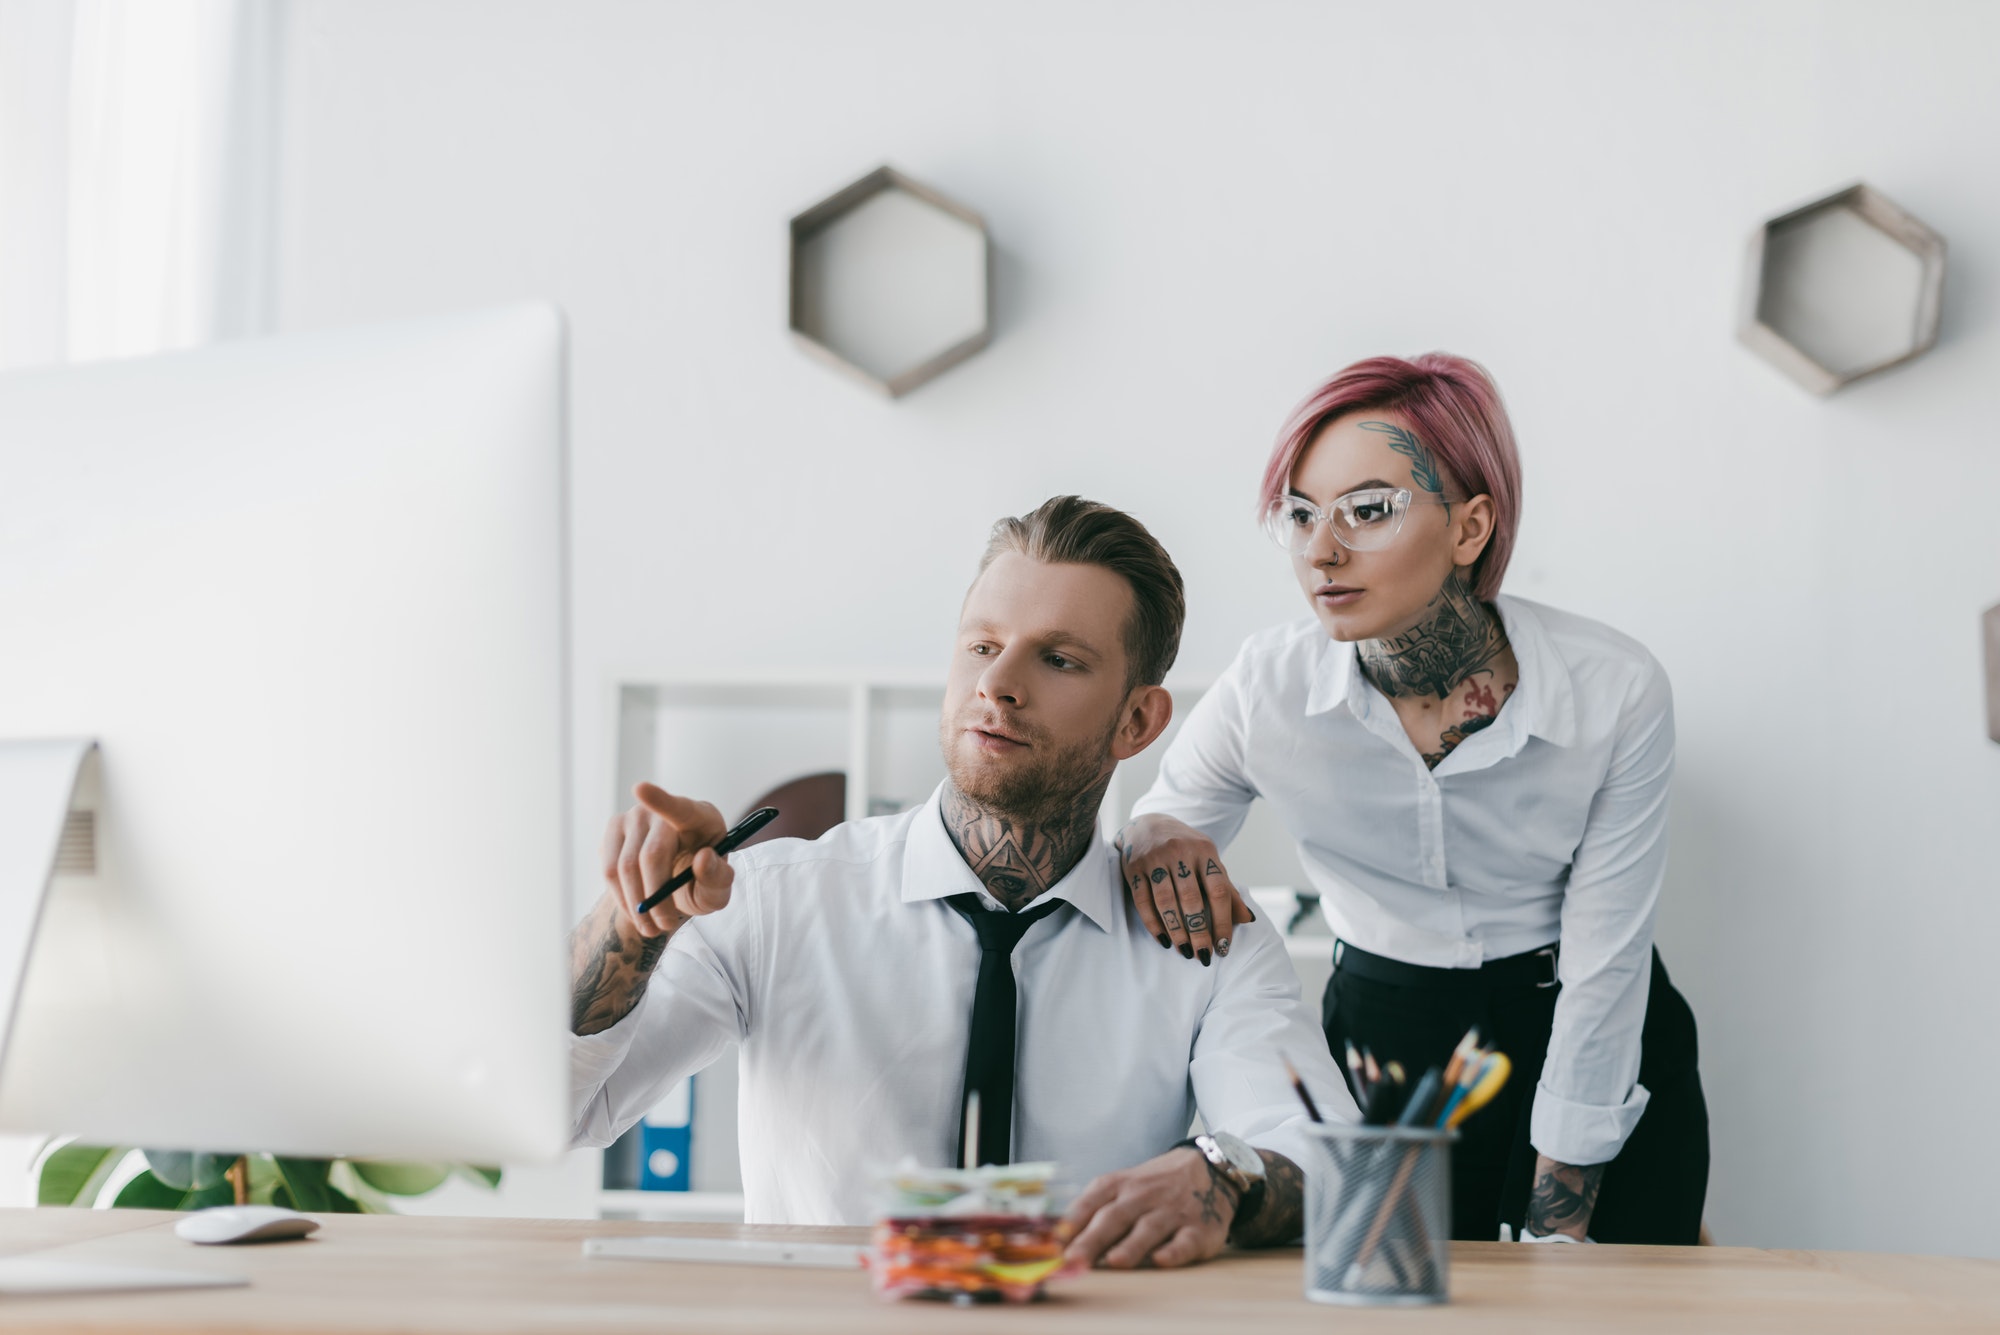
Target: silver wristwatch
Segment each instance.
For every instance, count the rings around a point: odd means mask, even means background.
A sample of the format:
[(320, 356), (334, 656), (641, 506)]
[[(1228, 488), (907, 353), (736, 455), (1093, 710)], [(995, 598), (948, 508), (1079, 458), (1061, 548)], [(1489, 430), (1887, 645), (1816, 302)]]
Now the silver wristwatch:
[(1253, 1216), (1261, 1203), (1266, 1189), (1266, 1171), (1261, 1154), (1246, 1142), (1230, 1133), (1218, 1131), (1195, 1136), (1185, 1143), (1203, 1155), (1214, 1170), (1219, 1173), (1236, 1189), (1238, 1196), (1236, 1219), (1241, 1221)]

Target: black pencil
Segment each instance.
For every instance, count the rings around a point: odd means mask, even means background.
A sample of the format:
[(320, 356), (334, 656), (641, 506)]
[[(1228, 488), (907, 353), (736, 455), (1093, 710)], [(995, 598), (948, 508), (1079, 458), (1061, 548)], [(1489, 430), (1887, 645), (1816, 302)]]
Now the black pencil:
[(1281, 1054), (1281, 1058), (1289, 1075), (1294, 1088), (1310, 1119), (1315, 1123), (1322, 1123), (1324, 1120), (1303, 1083), (1301, 1076), (1291, 1062)]

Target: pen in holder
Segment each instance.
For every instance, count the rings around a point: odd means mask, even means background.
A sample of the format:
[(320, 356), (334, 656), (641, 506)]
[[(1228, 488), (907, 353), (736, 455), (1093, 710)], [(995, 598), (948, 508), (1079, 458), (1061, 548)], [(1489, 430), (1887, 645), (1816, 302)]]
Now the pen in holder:
[(1438, 1128), (1328, 1123), (1307, 1127), (1318, 1162), (1309, 1170), (1305, 1238), (1305, 1297), (1316, 1302), (1356, 1305), (1438, 1304), (1447, 1300), (1451, 1215), (1449, 1151), (1456, 1132)]

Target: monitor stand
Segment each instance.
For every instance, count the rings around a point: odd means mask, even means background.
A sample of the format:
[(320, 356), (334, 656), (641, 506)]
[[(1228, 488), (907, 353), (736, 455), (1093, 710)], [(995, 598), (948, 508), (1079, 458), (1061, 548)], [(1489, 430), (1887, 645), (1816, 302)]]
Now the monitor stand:
[[(32, 947), (51, 884), (58, 874), (91, 876), (96, 873), (95, 821), (101, 795), (99, 749), (93, 740), (0, 741), (0, 1072), (4, 1061)], [(61, 1259), (62, 1247), (46, 1252), (0, 1259), (0, 1295), (75, 1293), (245, 1284), (242, 1278), (75, 1263)]]
[(95, 819), (100, 791), (98, 746), (94, 740), (66, 739), (24, 741), (0, 739), (0, 1067), (2, 1071), (31, 951), (52, 880), (60, 869), (92, 874), (95, 869)]

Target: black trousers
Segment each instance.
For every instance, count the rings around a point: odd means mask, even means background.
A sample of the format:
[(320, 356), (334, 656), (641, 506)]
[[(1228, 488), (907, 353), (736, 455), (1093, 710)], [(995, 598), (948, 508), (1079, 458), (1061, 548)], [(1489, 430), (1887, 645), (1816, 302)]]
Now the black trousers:
[[(1452, 1151), (1453, 1237), (1492, 1241), (1504, 1221), (1518, 1232), (1524, 1219), (1536, 1155), (1529, 1138), (1533, 1094), (1544, 1066), (1559, 986), (1482, 986), (1477, 971), (1457, 971), (1450, 982), (1387, 982), (1361, 976), (1354, 967), (1337, 967), (1324, 995), (1322, 1022), (1337, 1063), (1344, 1065), (1345, 1043), (1368, 1047), (1379, 1061), (1398, 1060), (1414, 1080), (1427, 1066), (1442, 1066), (1469, 1026), (1477, 1025), (1485, 1043), (1509, 1055), (1514, 1075), (1492, 1104), (1466, 1122)], [(1698, 1073), (1696, 1026), (1690, 1007), (1671, 983), (1655, 949), (1638, 1080), (1651, 1095), (1635, 1131), (1605, 1173), (1588, 1232), (1599, 1242), (1692, 1245), (1698, 1240), (1709, 1169), (1708, 1115)]]

